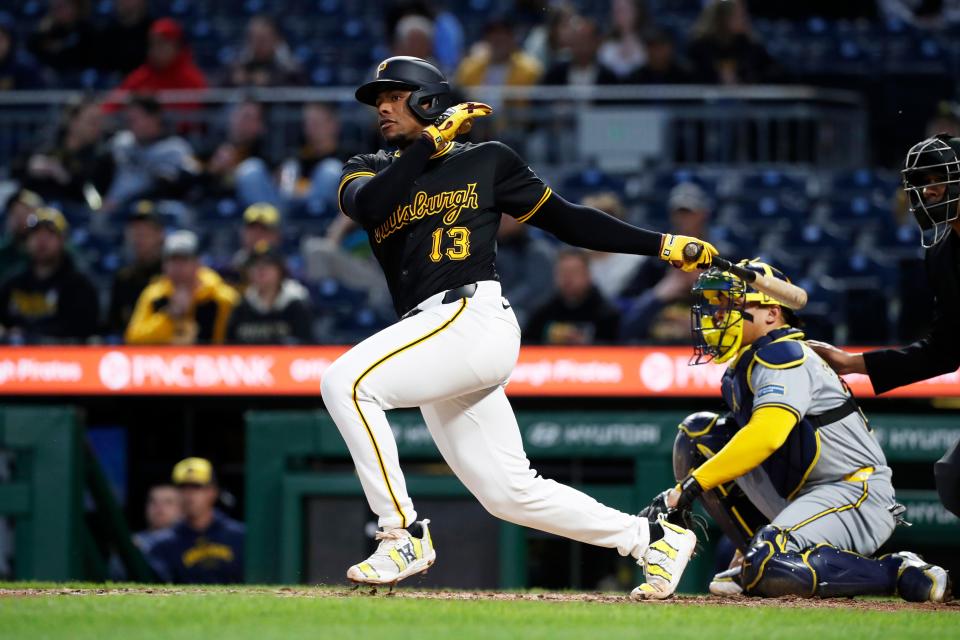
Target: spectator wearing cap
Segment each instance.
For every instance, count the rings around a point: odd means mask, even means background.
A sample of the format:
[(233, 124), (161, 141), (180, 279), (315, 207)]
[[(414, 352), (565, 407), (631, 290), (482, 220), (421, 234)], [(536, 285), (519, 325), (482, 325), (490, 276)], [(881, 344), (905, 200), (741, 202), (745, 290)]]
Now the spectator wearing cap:
[(238, 583), (243, 581), (245, 526), (215, 508), (220, 491), (211, 463), (203, 458), (192, 457), (180, 461), (173, 469), (172, 477), (174, 485), (178, 487), (184, 518), (169, 528), (155, 534), (153, 544), (147, 552), (147, 558), (160, 580), (177, 584), (217, 584)]
[(183, 194), (189, 185), (195, 181), (199, 169), (188, 141), (169, 132), (162, 106), (154, 98), (147, 96), (136, 96), (130, 100), (126, 113), (127, 129), (118, 132), (111, 140), (109, 144), (115, 167), (115, 174), (104, 200), (104, 209), (108, 211), (121, 210), (135, 200), (145, 198), (175, 198)]
[(271, 204), (266, 202), (258, 202), (249, 206), (244, 210), (243, 219), (243, 225), (240, 230), (240, 248), (236, 251), (231, 259), (229, 267), (225, 271), (225, 276), (229, 282), (239, 285), (245, 285), (246, 270), (255, 248), (259, 246), (279, 247), (281, 243), (281, 218), (279, 210)]
[[(590, 270), (592, 279), (604, 297), (610, 300), (617, 300), (645, 261), (645, 257), (628, 254), (597, 252), (590, 252)], [(592, 194), (583, 198), (582, 204), (603, 211), (616, 218), (621, 220), (625, 219), (626, 209), (621, 199), (616, 193), (607, 191)]]
[[(168, 90), (196, 90), (205, 89), (208, 85), (204, 74), (195, 63), (180, 24), (171, 18), (162, 18), (154, 21), (150, 28), (146, 61), (127, 75), (108, 102), (106, 108), (111, 111), (119, 108), (118, 102), (121, 97), (116, 93), (147, 94)], [(199, 105), (192, 103), (181, 103), (176, 106), (181, 109), (196, 109)]]
[(619, 322), (619, 312), (600, 292), (591, 278), (589, 267), (589, 255), (580, 249), (566, 249), (559, 253), (554, 267), (555, 295), (532, 313), (523, 334), (525, 341), (537, 344), (566, 345), (610, 344), (616, 341)]
[(28, 233), (26, 242), (29, 265), (0, 286), (0, 325), (7, 341), (38, 343), (63, 343), (85, 341), (96, 333), (99, 323), (99, 307), (97, 291), (90, 279), (77, 269), (65, 246), (65, 238), (68, 228), (66, 220), (57, 209), (41, 207), (27, 219)]
[(0, 12), (0, 91), (7, 91), (40, 88), (42, 84), (40, 71), (32, 59), (17, 47), (16, 30), (16, 24), (12, 16), (5, 12)]
[(231, 69), (229, 75), (229, 85), (243, 87), (262, 87), (299, 85), (305, 83), (305, 76), (300, 64), (285, 41), (275, 20), (267, 15), (258, 15), (251, 18), (247, 26), (245, 43)]
[(172, 345), (223, 344), (230, 314), (239, 300), (235, 290), (224, 282), (216, 272), (200, 263), (197, 235), (183, 229), (168, 234), (164, 242), (163, 257), (163, 275), (146, 287), (139, 298), (125, 333), (125, 341), (130, 344), (167, 344)]
[[(684, 344), (689, 342), (689, 321), (691, 297), (690, 291), (699, 274), (695, 272), (686, 273), (677, 269), (663, 269), (653, 260), (645, 260), (633, 279), (621, 294), (625, 297), (633, 298), (623, 315), (621, 326), (621, 339), (630, 342), (653, 342), (669, 344)], [(710, 202), (703, 190), (696, 183), (688, 182), (676, 185), (669, 194), (668, 203), (671, 232), (678, 234), (700, 234), (695, 237), (709, 238)]]
[(28, 265), (28, 256), (26, 246), (26, 241), (28, 234), (28, 219), (44, 204), (42, 198), (34, 192), (26, 189), (21, 189), (14, 192), (7, 201), (5, 209), (3, 242), (0, 246), (0, 283)]
[(129, 263), (117, 271), (113, 280), (107, 320), (108, 332), (114, 335), (122, 335), (128, 325), (140, 295), (149, 284), (163, 273), (162, 261), (164, 238), (164, 223), (155, 202), (148, 200), (142, 200), (135, 203), (128, 214), (125, 230), (125, 248), (129, 257)]
[(456, 84), (463, 87), (469, 87), (485, 85), (508, 86), (529, 86), (537, 84), (543, 72), (543, 68), (537, 60), (519, 48), (513, 24), (507, 18), (494, 18), (487, 22), (484, 28), (482, 40), (473, 46), (470, 53), (461, 62), (456, 74)]
[(86, 97), (69, 101), (65, 107), (51, 140), (44, 147), (30, 154), (21, 173), (21, 182), (28, 188), (36, 192), (47, 200), (56, 200), (97, 209), (101, 206), (101, 194), (106, 192), (112, 181), (114, 173), (114, 163), (112, 155), (104, 143), (103, 128), (103, 114), (99, 104), (94, 98)]
[(247, 262), (246, 277), (248, 283), (240, 303), (231, 316), (227, 332), (227, 342), (234, 344), (308, 344), (314, 342), (309, 297), (306, 288), (294, 279), (287, 277), (284, 257), (275, 246), (264, 243), (254, 247)]

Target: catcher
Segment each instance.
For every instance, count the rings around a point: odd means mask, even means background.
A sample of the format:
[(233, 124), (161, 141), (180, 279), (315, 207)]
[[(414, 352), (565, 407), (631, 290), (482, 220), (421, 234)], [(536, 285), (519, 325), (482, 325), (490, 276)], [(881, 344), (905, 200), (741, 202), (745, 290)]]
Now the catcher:
[[(723, 417), (705, 411), (686, 417), (674, 444), (673, 465), (679, 485), (660, 494), (644, 514), (668, 511), (675, 521), (690, 521), (692, 504), (698, 500), (739, 549), (729, 570), (714, 576), (709, 590), (716, 595), (795, 596), (825, 597), (898, 594), (906, 600), (942, 602), (951, 598), (948, 572), (907, 551), (871, 558), (893, 532), (905, 509), (896, 503), (891, 471), (865, 417), (843, 380), (804, 342), (795, 313), (732, 275), (713, 268), (701, 275), (692, 290), (697, 297), (691, 313), (695, 350), (691, 365), (705, 362), (730, 363), (722, 379), (722, 396), (731, 413)], [(743, 261), (740, 266), (786, 281), (781, 271), (759, 261)]]

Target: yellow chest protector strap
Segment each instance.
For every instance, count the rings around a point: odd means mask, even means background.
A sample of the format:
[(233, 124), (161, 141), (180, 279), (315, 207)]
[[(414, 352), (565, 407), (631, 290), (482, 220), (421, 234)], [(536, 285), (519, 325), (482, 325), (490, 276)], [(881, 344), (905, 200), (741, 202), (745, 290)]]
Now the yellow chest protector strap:
[(761, 406), (754, 411), (748, 423), (734, 435), (728, 443), (715, 455), (695, 470), (692, 475), (704, 490), (709, 490), (735, 479), (757, 467), (782, 446), (798, 421), (795, 413), (784, 408), (772, 406)]

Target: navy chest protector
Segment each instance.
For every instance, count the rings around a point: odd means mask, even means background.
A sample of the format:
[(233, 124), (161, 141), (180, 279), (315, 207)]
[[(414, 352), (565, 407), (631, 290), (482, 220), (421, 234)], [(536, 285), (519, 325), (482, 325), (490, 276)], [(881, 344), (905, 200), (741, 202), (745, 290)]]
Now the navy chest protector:
[[(802, 332), (793, 328), (785, 327), (773, 331), (753, 343), (725, 373), (722, 379), (722, 392), (724, 400), (730, 409), (738, 430), (747, 424), (753, 412), (754, 393), (749, 380), (754, 366), (773, 366), (780, 369), (786, 369), (802, 365), (805, 359), (802, 347), (797, 341), (805, 337)], [(784, 444), (761, 464), (779, 494), (789, 501), (799, 492), (819, 458), (820, 444), (817, 429), (825, 423), (822, 416), (803, 416), (791, 432)], [(840, 412), (831, 411), (831, 423), (850, 414), (846, 402)], [(854, 412), (857, 406), (853, 403)]]

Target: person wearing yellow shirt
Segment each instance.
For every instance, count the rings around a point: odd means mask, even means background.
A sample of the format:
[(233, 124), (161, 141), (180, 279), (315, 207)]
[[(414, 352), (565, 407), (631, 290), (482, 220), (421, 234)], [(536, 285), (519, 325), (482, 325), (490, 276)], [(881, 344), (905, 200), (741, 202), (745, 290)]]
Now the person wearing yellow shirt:
[[(709, 590), (716, 595), (829, 597), (897, 594), (907, 600), (943, 602), (951, 597), (950, 578), (946, 571), (908, 551), (872, 557), (902, 519), (904, 508), (896, 502), (891, 472), (879, 443), (846, 384), (805, 342), (796, 313), (732, 275), (714, 268), (700, 275), (692, 291), (698, 297), (691, 313), (695, 350), (691, 365), (709, 361), (728, 364), (720, 385), (729, 413), (723, 417), (706, 411), (686, 417), (674, 445), (674, 472), (680, 484), (660, 494), (646, 510), (663, 511), (683, 520), (698, 500), (738, 548), (732, 568), (715, 576)], [(761, 261), (743, 261), (740, 265), (758, 273), (789, 281), (781, 271)]]
[(201, 264), (198, 255), (198, 241), (196, 235), (189, 231), (182, 230), (170, 233), (165, 240), (163, 252), (163, 274), (147, 287), (139, 297), (125, 334), (125, 341), (129, 344), (173, 345), (218, 344), (224, 343), (230, 315), (240, 299), (237, 292), (223, 281), (217, 273)]

